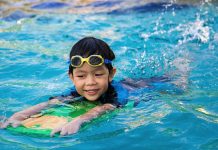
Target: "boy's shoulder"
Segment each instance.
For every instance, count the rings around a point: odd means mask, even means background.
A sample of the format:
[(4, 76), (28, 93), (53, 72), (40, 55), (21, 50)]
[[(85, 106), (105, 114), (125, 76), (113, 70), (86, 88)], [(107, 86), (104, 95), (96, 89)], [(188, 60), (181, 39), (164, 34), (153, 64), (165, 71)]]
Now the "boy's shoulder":
[(120, 81), (112, 81), (111, 84), (112, 88), (113, 87), (115, 94), (116, 92), (116, 97), (114, 97), (115, 104), (119, 107), (125, 106), (126, 105), (128, 101), (129, 93), (127, 89), (122, 85)]
[(118, 98), (125, 99), (123, 98), (128, 98), (129, 93), (127, 89), (123, 86), (122, 82), (113, 80), (111, 83), (111, 84), (114, 88), (117, 93)]

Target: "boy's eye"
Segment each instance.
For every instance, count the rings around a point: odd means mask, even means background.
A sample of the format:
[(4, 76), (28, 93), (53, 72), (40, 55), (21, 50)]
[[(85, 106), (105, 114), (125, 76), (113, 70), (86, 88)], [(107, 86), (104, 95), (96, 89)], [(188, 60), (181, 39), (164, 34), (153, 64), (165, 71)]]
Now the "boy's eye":
[(83, 75), (77, 75), (78, 78), (83, 78), (85, 76)]
[(95, 76), (102, 76), (104, 74), (102, 73), (96, 73)]

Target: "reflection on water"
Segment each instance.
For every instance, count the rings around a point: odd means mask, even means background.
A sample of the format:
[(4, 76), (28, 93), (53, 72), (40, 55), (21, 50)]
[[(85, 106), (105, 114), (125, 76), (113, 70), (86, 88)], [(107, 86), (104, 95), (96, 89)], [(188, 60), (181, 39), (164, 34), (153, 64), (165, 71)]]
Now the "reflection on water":
[[(48, 12), (59, 13), (83, 14), (104, 13), (122, 12), (147, 11), (147, 12), (151, 11), (172, 9), (177, 8), (175, 9), (186, 7), (190, 5), (194, 5), (195, 6), (209, 3), (209, 4), (213, 3), (216, 6), (217, 2), (212, 0), (203, 2), (205, 1), (200, 2), (197, 0), (174, 0), (170, 1), (152, 0), (124, 0), (126, 1), (118, 0), (111, 0), (113, 1), (105, 0), (79, 0), (69, 1), (65, 0), (53, 1), (44, 1), (40, 0), (28, 1), (16, 0), (13, 0), (9, 1), (2, 1), (0, 2), (2, 15), (4, 17), (11, 15), (15, 17), (12, 19), (19, 19), (23, 17), (28, 17), (33, 16), (30, 14), (39, 14)], [(159, 5), (156, 3), (160, 3), (164, 5)], [(172, 4), (174, 4), (173, 8)]]
[(67, 65), (68, 53), (73, 43), (85, 36), (94, 36), (106, 40), (115, 52), (116, 58), (114, 64), (117, 68), (116, 81), (125, 78), (148, 78), (156, 76), (167, 76), (170, 80), (170, 84), (167, 80), (164, 84), (158, 83), (151, 83), (149, 88), (137, 91), (130, 99), (138, 103), (136, 108), (119, 110), (116, 114), (104, 121), (97, 122), (74, 135), (61, 138), (39, 138), (13, 134), (5, 130), (1, 130), (0, 142), (3, 149), (34, 149), (38, 148), (53, 149), (62, 149), (66, 148), (83, 149), (90, 147), (94, 149), (118, 148), (124, 146), (128, 149), (144, 148), (155, 149), (162, 147), (166, 149), (217, 149), (217, 125), (218, 121), (217, 102), (217, 53), (216, 49), (218, 40), (217, 36), (218, 12), (216, 1), (170, 1), (128, 0), (124, 1), (114, 0), (110, 1), (82, 0), (69, 1), (65, 0), (59, 1), (46, 1), (36, 0), (27, 1), (15, 0), (11, 1), (0, 1), (1, 18), (0, 23), (0, 84), (0, 111), (1, 121), (15, 112), (45, 100), (52, 95), (59, 95), (60, 91), (64, 91), (72, 85), (67, 76)]

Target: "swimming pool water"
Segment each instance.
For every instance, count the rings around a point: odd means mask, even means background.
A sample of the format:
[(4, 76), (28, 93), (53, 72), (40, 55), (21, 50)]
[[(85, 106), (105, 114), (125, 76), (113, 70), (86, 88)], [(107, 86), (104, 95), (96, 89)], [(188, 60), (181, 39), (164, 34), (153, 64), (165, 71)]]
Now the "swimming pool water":
[(2, 2), (0, 25), (0, 110), (1, 120), (22, 109), (46, 100), (51, 96), (60, 94), (73, 85), (67, 75), (68, 63), (68, 54), (73, 44), (84, 36), (95, 36), (103, 39), (110, 44), (116, 55), (114, 64), (117, 68), (116, 80), (127, 78), (148, 78), (166, 75), (172, 78), (173, 82), (186, 92), (177, 92), (166, 84), (154, 87), (150, 90), (143, 90), (134, 95), (130, 100), (140, 101), (139, 105), (133, 109), (120, 111), (117, 115), (105, 121), (97, 123), (74, 135), (58, 138), (52, 138), (30, 137), (25, 135), (13, 134), (5, 130), (0, 130), (0, 137), (1, 149), (111, 149), (209, 149), (213, 150), (218, 149), (218, 113), (217, 72), (218, 56), (217, 52), (218, 40), (218, 8), (216, 2), (184, 3), (177, 1), (170, 3), (168, 1), (151, 3), (136, 0), (132, 1), (78, 1), (72, 2), (66, 1), (52, 2), (54, 1), (43, 2), (37, 1), (14, 1), (14, 3)]

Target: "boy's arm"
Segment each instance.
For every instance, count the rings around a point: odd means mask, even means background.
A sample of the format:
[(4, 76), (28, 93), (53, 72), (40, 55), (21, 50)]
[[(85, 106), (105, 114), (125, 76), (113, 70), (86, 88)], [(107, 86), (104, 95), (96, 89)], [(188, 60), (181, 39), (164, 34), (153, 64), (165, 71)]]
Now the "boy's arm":
[(47, 102), (43, 102), (39, 104), (33, 106), (21, 111), (14, 113), (7, 121), (2, 124), (0, 128), (5, 128), (9, 125), (14, 126), (12, 127), (16, 127), (21, 124), (22, 121), (28, 118), (33, 115), (37, 114), (38, 113), (43, 109), (49, 106), (57, 104), (60, 101), (57, 99), (53, 99)]
[(49, 106), (51, 106), (59, 103), (60, 101), (57, 99), (53, 99), (46, 102), (43, 102), (36, 105), (30, 107), (26, 109), (16, 113), (21, 114), (25, 116), (27, 117), (25, 118), (29, 118), (29, 117), (38, 113), (43, 109)]
[(86, 113), (80, 116), (79, 115), (79, 119), (82, 123), (87, 122), (88, 122), (93, 119), (96, 118), (102, 114), (110, 110), (114, 110), (116, 107), (114, 105), (107, 103), (109, 104), (104, 104), (100, 106), (97, 106), (90, 110)]
[(86, 122), (88, 122), (95, 118), (96, 118), (102, 114), (110, 110), (114, 110), (116, 107), (114, 105), (110, 104), (104, 104), (100, 106), (97, 106), (93, 108), (86, 113), (78, 117), (77, 117), (70, 122), (66, 124), (65, 125), (55, 129), (51, 132), (51, 136), (52, 136), (56, 133), (60, 132), (60, 135), (67, 135), (76, 133), (79, 129), (82, 124)]

